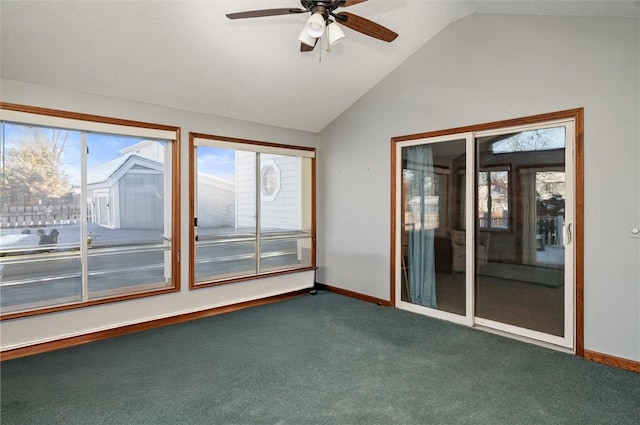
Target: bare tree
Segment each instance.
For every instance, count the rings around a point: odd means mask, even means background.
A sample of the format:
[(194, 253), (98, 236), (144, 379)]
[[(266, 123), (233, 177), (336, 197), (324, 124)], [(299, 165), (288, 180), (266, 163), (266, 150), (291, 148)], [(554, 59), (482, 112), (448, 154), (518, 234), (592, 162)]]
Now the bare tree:
[(564, 147), (564, 142), (560, 143), (558, 137), (558, 133), (556, 128), (546, 128), (526, 131), (510, 135), (495, 143), (494, 151), (501, 152), (518, 152), (544, 150)]

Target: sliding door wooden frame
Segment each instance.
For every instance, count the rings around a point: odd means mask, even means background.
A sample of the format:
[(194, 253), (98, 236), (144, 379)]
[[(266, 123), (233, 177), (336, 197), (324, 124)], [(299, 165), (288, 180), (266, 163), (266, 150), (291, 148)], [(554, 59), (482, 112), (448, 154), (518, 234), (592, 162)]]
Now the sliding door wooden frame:
[(584, 344), (584, 108), (576, 108), (567, 110), (468, 126), (400, 136), (391, 138), (391, 153), (390, 228), (390, 299), (393, 306), (397, 306), (396, 293), (396, 225), (397, 215), (396, 208), (397, 196), (397, 145), (402, 142), (470, 132), (474, 133), (505, 128), (539, 124), (547, 122), (571, 119), (575, 124), (575, 141), (572, 155), (574, 162), (574, 194), (575, 214), (573, 242), (574, 246), (574, 274), (575, 282), (574, 305), (574, 353), (581, 357), (585, 357)]

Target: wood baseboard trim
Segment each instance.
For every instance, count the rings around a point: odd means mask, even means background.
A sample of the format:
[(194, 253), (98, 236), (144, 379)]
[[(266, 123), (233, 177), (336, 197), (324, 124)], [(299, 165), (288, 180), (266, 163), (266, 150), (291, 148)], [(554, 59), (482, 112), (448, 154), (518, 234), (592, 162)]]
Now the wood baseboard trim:
[(308, 294), (309, 289), (305, 289), (287, 293), (215, 308), (163, 318), (86, 334), (14, 349), (11, 349), (0, 352), (0, 361), (4, 361), (70, 347), (114, 337), (194, 320), (249, 308), (274, 303)]
[(640, 373), (640, 362), (631, 360), (609, 355), (587, 350), (584, 350), (584, 358), (588, 360), (606, 365), (628, 370), (635, 372)]
[(316, 282), (316, 288), (320, 290), (324, 290), (364, 301), (384, 306), (390, 306), (392, 305), (390, 301), (370, 296), (356, 292)]

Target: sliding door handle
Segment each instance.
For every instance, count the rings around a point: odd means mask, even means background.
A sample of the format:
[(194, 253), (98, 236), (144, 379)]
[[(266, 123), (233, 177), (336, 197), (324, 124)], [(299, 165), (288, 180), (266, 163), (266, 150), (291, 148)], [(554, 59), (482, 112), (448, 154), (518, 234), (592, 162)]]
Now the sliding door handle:
[(570, 244), (572, 241), (572, 223), (570, 223), (567, 225), (566, 236), (566, 244)]

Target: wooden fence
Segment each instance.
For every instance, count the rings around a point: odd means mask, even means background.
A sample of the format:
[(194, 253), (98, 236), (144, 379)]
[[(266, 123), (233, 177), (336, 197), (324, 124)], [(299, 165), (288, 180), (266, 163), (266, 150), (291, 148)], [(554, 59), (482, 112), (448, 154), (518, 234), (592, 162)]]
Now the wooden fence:
[(4, 207), (0, 213), (0, 228), (16, 228), (33, 227), (56, 226), (74, 224), (79, 222), (81, 215), (81, 210), (79, 205), (51, 205), (47, 206), (39, 205), (33, 206), (14, 206)]

